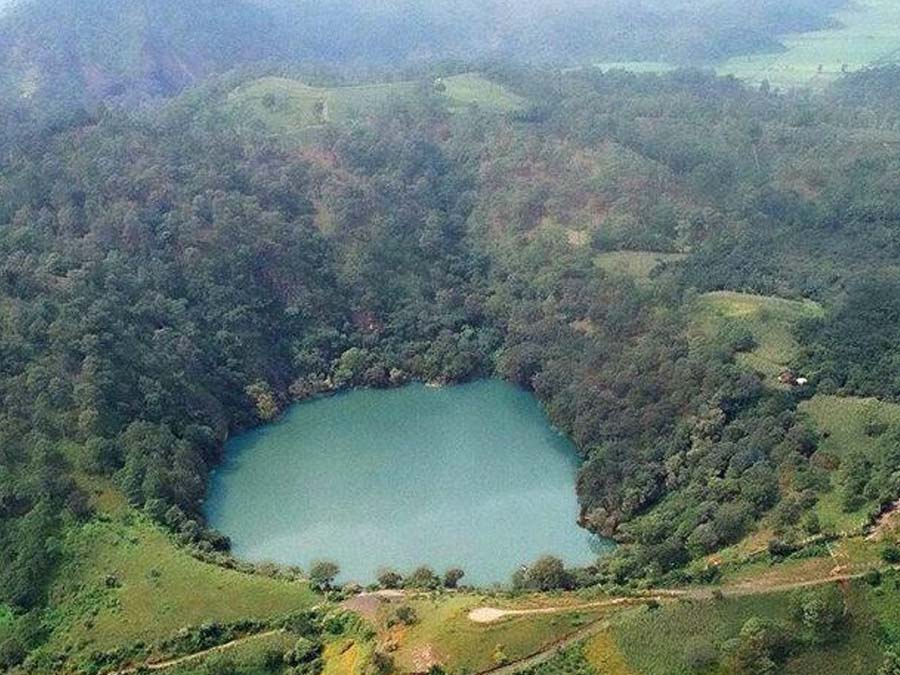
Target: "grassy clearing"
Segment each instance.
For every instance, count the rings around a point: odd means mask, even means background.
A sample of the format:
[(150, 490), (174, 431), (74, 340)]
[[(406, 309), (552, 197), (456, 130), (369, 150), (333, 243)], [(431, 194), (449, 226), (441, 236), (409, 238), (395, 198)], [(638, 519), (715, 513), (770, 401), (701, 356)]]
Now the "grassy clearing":
[(449, 670), (456, 671), (477, 672), (500, 664), (496, 656), (501, 653), (509, 660), (516, 660), (530, 655), (578, 630), (587, 624), (600, 618), (610, 611), (601, 609), (566, 612), (555, 614), (516, 616), (489, 624), (477, 624), (468, 619), (467, 615), (470, 610), (484, 603), (480, 596), (468, 595), (454, 595), (445, 597), (416, 599), (408, 603), (416, 610), (419, 620), (414, 626), (401, 630), (395, 637), (399, 645), (395, 657), (397, 667), (404, 672), (420, 671), (423, 660), (433, 656)]
[[(414, 81), (404, 81), (340, 87), (313, 87), (296, 80), (280, 77), (265, 77), (250, 82), (234, 90), (227, 98), (226, 111), (238, 128), (245, 131), (285, 137), (289, 140), (303, 140), (311, 131), (329, 124), (341, 124), (361, 120), (386, 110), (399, 103), (412, 100), (421, 84)], [(473, 105), (495, 112), (509, 112), (523, 108), (525, 100), (501, 86), (473, 72), (454, 76), (442, 80), (449, 109), (463, 109)]]
[[(801, 404), (800, 409), (810, 420), (819, 433), (821, 439), (818, 453), (824, 463), (837, 465), (842, 458), (854, 453), (874, 456), (881, 441), (879, 437), (872, 435), (871, 430), (879, 425), (900, 427), (900, 405), (883, 402), (873, 399), (817, 395), (812, 399)], [(857, 511), (850, 513), (843, 512), (839, 491), (833, 490), (823, 495), (817, 507), (818, 514), (822, 524), (838, 532), (851, 532), (859, 530), (867, 523), (867, 513), (871, 505), (865, 505)]]
[(685, 254), (669, 253), (662, 253), (646, 251), (613, 251), (600, 254), (594, 259), (595, 266), (611, 274), (630, 277), (640, 281), (648, 281), (652, 274), (660, 265), (677, 262), (685, 258)]
[(798, 354), (799, 346), (794, 335), (794, 328), (803, 319), (822, 315), (823, 309), (817, 303), (810, 301), (793, 301), (767, 296), (759, 296), (725, 291), (705, 294), (701, 296), (694, 311), (696, 332), (699, 338), (708, 338), (748, 331), (757, 345), (750, 351), (738, 355), (742, 364), (762, 374), (770, 385), (775, 385), (779, 374), (787, 368)]
[(525, 104), (525, 99), (511, 92), (503, 86), (476, 73), (466, 73), (442, 79), (445, 89), (444, 94), (450, 101), (451, 108), (460, 108), (476, 105), (480, 108), (497, 112), (510, 112), (522, 109)]
[(373, 651), (373, 643), (351, 638), (345, 638), (331, 643), (326, 646), (324, 654), (325, 666), (322, 675), (361, 675), (365, 672)]
[(173, 544), (164, 532), (137, 515), (129, 513), (124, 517), (105, 521), (97, 520), (69, 533), (64, 543), (65, 564), (52, 591), (50, 616), (54, 631), (46, 647), (47, 652), (77, 654), (97, 650), (104, 650), (140, 641), (148, 643), (170, 636), (181, 628), (213, 621), (225, 622), (248, 618), (264, 619), (313, 605), (318, 598), (306, 585), (239, 573), (200, 562)]
[(343, 123), (365, 118), (408, 98), (413, 94), (416, 84), (412, 82), (385, 83), (359, 86), (326, 88), (312, 87), (292, 79), (277, 77), (265, 77), (251, 82), (238, 88), (229, 95), (226, 105), (227, 111), (239, 126), (272, 134), (292, 136), (310, 129), (332, 123)]
[(654, 610), (642, 608), (623, 613), (612, 625), (616, 644), (624, 658), (634, 671), (643, 675), (693, 675), (696, 671), (687, 665), (686, 658), (688, 652), (704, 642), (720, 650), (727, 641), (736, 636), (748, 618), (756, 616), (778, 621), (787, 620), (788, 607), (783, 595), (764, 595), (759, 596), (695, 602), (687, 601), (673, 603)]
[(717, 71), (721, 74), (729, 74), (754, 82), (767, 80), (774, 85), (788, 88), (798, 86), (823, 87), (839, 77), (844, 69), (854, 71), (871, 65), (897, 62), (900, 58), (900, 5), (894, 0), (859, 0), (833, 16), (841, 24), (834, 29), (789, 35), (782, 40), (786, 48), (785, 52), (735, 57), (719, 65)]

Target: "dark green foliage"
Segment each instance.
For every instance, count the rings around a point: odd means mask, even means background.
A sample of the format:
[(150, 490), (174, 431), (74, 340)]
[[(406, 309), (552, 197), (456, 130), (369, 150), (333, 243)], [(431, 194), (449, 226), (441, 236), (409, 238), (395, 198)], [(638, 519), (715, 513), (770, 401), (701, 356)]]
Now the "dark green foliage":
[(847, 608), (842, 592), (837, 585), (831, 584), (814, 590), (798, 592), (792, 600), (792, 613), (804, 639), (815, 645), (822, 645), (834, 639), (847, 620)]
[(317, 588), (325, 590), (330, 589), (341, 568), (336, 563), (329, 561), (319, 561), (313, 563), (309, 571), (309, 578), (312, 585)]
[(465, 575), (465, 572), (459, 568), (451, 568), (446, 571), (443, 578), (443, 584), (445, 588), (452, 589), (456, 588)]
[(514, 586), (523, 589), (542, 591), (564, 590), (572, 587), (573, 583), (572, 575), (566, 570), (562, 561), (554, 556), (543, 556), (530, 565), (516, 573), (514, 577)]
[(529, 675), (595, 675), (596, 671), (585, 657), (583, 645), (578, 644), (559, 651), (553, 658), (540, 665), (520, 671)]
[(426, 566), (421, 566), (415, 570), (404, 579), (404, 587), (422, 590), (436, 590), (441, 584), (440, 578), (436, 575), (432, 569)]

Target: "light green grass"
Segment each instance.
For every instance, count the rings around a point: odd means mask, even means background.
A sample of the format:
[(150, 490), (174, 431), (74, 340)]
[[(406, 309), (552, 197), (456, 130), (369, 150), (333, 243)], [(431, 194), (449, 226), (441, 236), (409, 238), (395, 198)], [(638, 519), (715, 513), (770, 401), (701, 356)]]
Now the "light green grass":
[(578, 630), (586, 624), (604, 615), (604, 609), (588, 610), (554, 614), (539, 614), (510, 617), (491, 624), (479, 624), (467, 619), (468, 611), (484, 603), (479, 596), (459, 595), (432, 599), (422, 598), (410, 602), (419, 617), (419, 622), (404, 631), (395, 657), (397, 666), (405, 673), (415, 670), (416, 656), (424, 649), (430, 649), (450, 672), (479, 672), (497, 665), (494, 656), (498, 646), (511, 661), (528, 656)]
[(525, 104), (525, 99), (511, 92), (507, 88), (476, 73), (467, 73), (444, 78), (442, 81), (445, 88), (444, 93), (451, 103), (451, 108), (467, 107), (474, 104), (483, 109), (499, 112), (509, 112), (521, 109)]
[(0, 642), (2, 642), (11, 632), (13, 628), (15, 618), (10, 608), (4, 604), (0, 604)]
[(674, 253), (662, 253), (646, 251), (613, 251), (600, 254), (594, 259), (595, 265), (606, 272), (617, 275), (630, 277), (640, 281), (646, 281), (650, 279), (652, 273), (662, 264), (677, 262), (684, 259), (686, 255)]
[(781, 39), (787, 50), (781, 53), (741, 56), (730, 59), (716, 67), (720, 74), (729, 74), (753, 82), (768, 80), (771, 84), (782, 87), (808, 86), (815, 87), (825, 86), (840, 76), (843, 69), (853, 71), (876, 64), (897, 62), (900, 55), (900, 4), (893, 0), (858, 0), (833, 16), (841, 25), (833, 29), (789, 35)]
[(594, 67), (598, 68), (604, 71), (617, 70), (621, 70), (638, 73), (664, 73), (674, 70), (676, 66), (670, 63), (654, 61), (623, 61), (619, 62), (601, 62), (593, 63)]
[(695, 324), (701, 336), (709, 337), (735, 330), (749, 330), (757, 345), (749, 352), (737, 355), (742, 364), (759, 372), (765, 377), (768, 384), (775, 385), (779, 374), (789, 367), (798, 354), (799, 345), (794, 335), (794, 330), (798, 323), (807, 318), (822, 316), (823, 311), (820, 305), (811, 301), (793, 301), (767, 296), (761, 296), (730, 292), (715, 292), (700, 296), (695, 309)]
[[(94, 521), (70, 533), (64, 543), (65, 563), (52, 590), (50, 617), (54, 630), (46, 648), (50, 652), (70, 651), (75, 654), (108, 649), (140, 641), (150, 643), (170, 636), (181, 628), (213, 621), (226, 622), (249, 618), (264, 619), (311, 606), (318, 598), (304, 583), (281, 581), (257, 575), (249, 575), (200, 562), (173, 544), (164, 532), (141, 517), (128, 513), (125, 517), (109, 521)], [(109, 587), (108, 577), (116, 581)]]
[(278, 77), (264, 77), (239, 87), (230, 94), (226, 103), (226, 110), (238, 126), (276, 134), (292, 135), (331, 123), (342, 123), (365, 118), (411, 96), (416, 85), (412, 82), (385, 83), (357, 86), (326, 88), (312, 87), (296, 80)]
[[(413, 81), (404, 81), (340, 87), (313, 87), (296, 80), (280, 77), (265, 77), (243, 84), (228, 95), (224, 110), (239, 130), (283, 137), (289, 140), (303, 140), (310, 132), (329, 124), (340, 124), (361, 120), (389, 109), (396, 104), (414, 99), (421, 84)], [(475, 72), (442, 79), (448, 109), (462, 109), (472, 105), (494, 112), (508, 112), (523, 108), (524, 99)]]
[(686, 665), (686, 651), (699, 641), (707, 641), (719, 648), (736, 636), (747, 619), (753, 616), (779, 621), (786, 621), (788, 609), (785, 595), (763, 595), (752, 597), (690, 602), (675, 602), (654, 610), (643, 608), (624, 613), (613, 624), (613, 632), (619, 650), (633, 670), (644, 675), (696, 675), (694, 671)]
[[(873, 423), (880, 423), (890, 426), (900, 426), (900, 405), (871, 399), (819, 395), (801, 404), (800, 411), (806, 415), (821, 437), (819, 453), (839, 459), (856, 452), (871, 456), (875, 454), (881, 439), (869, 435), (866, 428)], [(849, 514), (843, 511), (839, 491), (834, 490), (822, 495), (816, 508), (822, 525), (838, 532), (851, 532), (859, 530), (867, 523), (867, 511), (871, 505), (865, 505), (858, 511)]]

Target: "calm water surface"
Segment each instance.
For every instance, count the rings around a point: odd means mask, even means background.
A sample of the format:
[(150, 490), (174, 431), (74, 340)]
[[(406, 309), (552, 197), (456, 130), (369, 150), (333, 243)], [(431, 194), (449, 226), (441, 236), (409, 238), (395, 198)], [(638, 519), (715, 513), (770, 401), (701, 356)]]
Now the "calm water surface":
[(579, 460), (572, 445), (552, 428), (533, 396), (499, 380), (482, 382), (434, 390), (419, 384), (388, 391), (361, 390), (294, 406), (277, 422), (229, 441), (226, 461), (214, 475), (206, 511), (212, 525), (232, 538), (234, 553), (241, 558), (307, 566), (315, 559), (333, 559), (342, 566), (342, 580), (372, 581), (378, 568), (388, 566), (406, 572), (423, 563), (441, 571), (455, 565), (465, 569), (467, 583), (507, 582), (516, 568), (543, 554), (555, 554), (571, 564), (586, 564), (611, 545), (578, 527), (574, 480)]

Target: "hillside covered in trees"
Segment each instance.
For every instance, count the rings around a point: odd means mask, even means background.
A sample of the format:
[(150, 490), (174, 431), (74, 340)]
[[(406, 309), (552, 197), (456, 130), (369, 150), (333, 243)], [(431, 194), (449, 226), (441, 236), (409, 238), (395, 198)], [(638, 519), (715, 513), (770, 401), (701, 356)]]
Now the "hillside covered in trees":
[[(709, 583), (723, 575), (721, 562), (756, 535), (770, 560), (832, 554), (827, 542), (876, 523), (899, 498), (900, 298), (900, 116), (895, 105), (900, 69), (888, 66), (848, 76), (823, 94), (777, 92), (686, 67), (661, 76), (549, 66), (600, 54), (570, 29), (576, 22), (613, 57), (646, 50), (649, 34), (670, 59), (702, 61), (733, 49), (771, 49), (784, 29), (823, 25), (823, 3), (760, 3), (741, 30), (743, 47), (729, 39), (736, 3), (643, 3), (638, 11), (567, 2), (557, 25), (520, 16), (521, 24), (499, 20), (506, 5), (378, 4), (379, 10), (339, 2), (289, 7), (277, 0), (235, 3), (223, 13), (203, 4), (30, 0), (0, 14), (0, 81), (7, 92), (0, 186), (0, 629), (8, 612), (17, 629), (0, 632), (0, 667), (52, 672), (71, 655), (51, 641), (57, 627), (72, 619), (58, 609), (78, 547), (94, 531), (132, 544), (152, 535), (112, 535), (111, 510), (129, 527), (146, 521), (181, 547), (184, 569), (201, 560), (234, 570), (227, 537), (206, 527), (201, 506), (228, 436), (274, 420), (290, 403), (352, 387), (395, 388), (413, 379), (442, 385), (496, 375), (535, 393), (556, 427), (574, 441), (583, 460), (576, 484), (582, 526), (620, 542), (616, 552), (579, 571), (557, 569), (532, 587), (646, 588)], [(425, 44), (443, 54), (508, 57), (544, 65), (426, 64)], [(317, 12), (347, 12), (347, 25), (382, 28), (335, 41), (317, 20)], [(294, 619), (311, 642), (330, 630), (306, 616)], [(549, 31), (572, 40), (563, 51), (538, 52)], [(67, 37), (33, 49), (36, 26)], [(455, 31), (460, 16), (476, 12), (496, 18)], [(128, 658), (92, 655), (92, 672)], [(760, 646), (764, 627), (746, 637), (747, 650)], [(68, 29), (81, 24), (82, 11), (92, 16), (92, 31)], [(837, 616), (837, 600), (823, 593), (825, 609)], [(888, 546), (883, 561), (896, 564), (900, 553)], [(391, 620), (414, 625), (414, 612)], [(139, 576), (155, 584), (156, 567)]]

